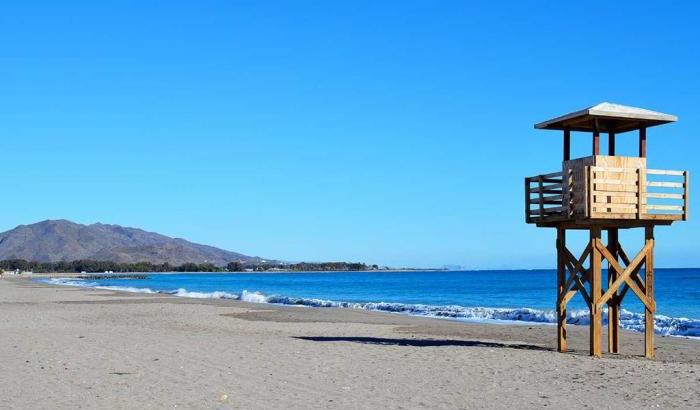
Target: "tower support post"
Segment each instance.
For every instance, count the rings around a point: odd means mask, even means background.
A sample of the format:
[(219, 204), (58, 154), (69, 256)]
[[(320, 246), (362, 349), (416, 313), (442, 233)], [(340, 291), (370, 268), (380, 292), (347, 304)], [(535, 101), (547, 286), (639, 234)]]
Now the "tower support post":
[[(620, 328), (619, 324), (621, 303), (619, 291), (615, 291), (608, 301), (608, 352), (613, 353), (620, 353)], [(608, 231), (608, 251), (616, 261), (618, 260), (619, 246), (619, 233), (618, 228), (610, 228)], [(608, 289), (618, 279), (619, 273), (608, 260)]]
[(653, 255), (655, 239), (654, 238), (654, 227), (652, 225), (645, 227), (645, 244), (647, 249), (645, 259), (645, 295), (647, 302), (645, 305), (645, 356), (648, 358), (654, 358), (654, 316), (655, 312), (654, 293), (654, 259)]
[(565, 286), (566, 282), (566, 257), (565, 253), (566, 245), (566, 229), (559, 227), (557, 230), (557, 296), (556, 304), (557, 310), (557, 351), (564, 352), (568, 351), (566, 329), (566, 318), (567, 314), (565, 296), (568, 290)]
[(601, 237), (601, 227), (590, 227), (590, 241), (591, 251), (589, 280), (590, 278), (590, 335), (590, 356), (600, 357), (602, 355), (601, 346), (602, 324), (602, 310), (598, 303), (602, 295), (601, 289), (602, 261), (602, 257), (601, 252), (597, 245)]

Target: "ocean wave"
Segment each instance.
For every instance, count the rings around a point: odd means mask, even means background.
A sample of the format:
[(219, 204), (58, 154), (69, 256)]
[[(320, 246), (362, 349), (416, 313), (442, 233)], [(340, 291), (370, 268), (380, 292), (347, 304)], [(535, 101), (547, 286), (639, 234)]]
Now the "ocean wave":
[(136, 293), (149, 293), (147, 294), (161, 293), (148, 288), (129, 287), (121, 286), (105, 286), (98, 283), (72, 278), (49, 278), (47, 279), (41, 279), (37, 281), (41, 282), (58, 285), (72, 286), (89, 288), (109, 290), (122, 291)]
[[(358, 309), (436, 318), (484, 322), (516, 322), (546, 324), (556, 324), (556, 311), (521, 307), (519, 308), (467, 307), (456, 305), (434, 305), (376, 302), (346, 302), (312, 298), (303, 298), (275, 295), (266, 295), (260, 292), (253, 292), (245, 290), (238, 294), (221, 291), (205, 292), (189, 291), (183, 288), (170, 291), (160, 291), (144, 288), (113, 286), (106, 286), (93, 282), (68, 278), (39, 279), (39, 281), (52, 284), (142, 293), (159, 293), (182, 297), (214, 299), (231, 299), (254, 303), (265, 303), (314, 307), (326, 307)], [(655, 315), (655, 332), (661, 335), (700, 338), (700, 320), (681, 317), (671, 317), (663, 315)], [(643, 314), (621, 309), (620, 322), (622, 328), (639, 332), (644, 330), (645, 319)], [(589, 325), (589, 311), (585, 309), (567, 311), (567, 323), (575, 325)], [(603, 323), (607, 323), (606, 309), (604, 306)]]

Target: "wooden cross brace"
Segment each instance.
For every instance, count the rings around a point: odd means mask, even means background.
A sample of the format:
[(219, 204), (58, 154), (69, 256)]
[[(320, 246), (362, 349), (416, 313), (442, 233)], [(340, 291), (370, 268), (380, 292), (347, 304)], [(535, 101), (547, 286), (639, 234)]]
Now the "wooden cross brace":
[[(563, 287), (564, 291), (559, 295), (557, 303), (561, 309), (565, 308), (569, 301), (578, 292), (580, 292), (590, 310), (592, 303), (591, 299), (585, 287), (585, 282), (589, 282), (590, 272), (582, 266), (590, 255), (592, 248), (589, 243), (578, 260), (562, 243), (557, 243), (558, 249), (565, 258), (565, 262), (569, 275)], [(579, 272), (581, 275), (579, 278)]]
[[(595, 239), (595, 245), (596, 248), (609, 264), (610, 268), (615, 270), (619, 275), (615, 281), (610, 285), (606, 291), (595, 303), (597, 309), (601, 309), (620, 289), (623, 284), (626, 284), (626, 288), (620, 294), (622, 298), (627, 293), (627, 289), (631, 289), (650, 311), (655, 311), (655, 304), (654, 300), (647, 297), (645, 288), (643, 283), (637, 274), (646, 260), (649, 251), (653, 245), (651, 242), (647, 243), (638, 253), (633, 260), (626, 263), (624, 270), (600, 239)], [(623, 259), (627, 259), (626, 254)], [(623, 255), (624, 251), (619, 254)]]
[[(635, 269), (630, 275), (630, 276), (635, 282), (640, 290), (642, 290), (646, 295), (646, 288), (644, 283), (641, 279), (638, 274), (641, 267), (641, 263), (639, 268)], [(620, 257), (625, 264), (625, 266), (630, 266), (631, 262), (629, 258), (625, 252), (622, 246), (618, 243), (617, 250)], [(629, 291), (630, 287), (625, 283), (623, 288), (617, 296), (619, 300), (620, 304), (623, 301), (626, 294)], [(617, 297), (614, 294), (613, 298)], [(646, 263), (646, 257), (645, 260)]]
[(631, 262), (620, 244), (617, 246), (620, 257), (626, 265), (624, 269), (600, 239), (595, 239), (595, 246), (604, 258), (618, 274), (617, 278), (597, 301), (593, 302), (585, 287), (586, 282), (590, 283), (590, 271), (583, 266), (590, 255), (592, 250), (590, 242), (586, 247), (581, 256), (577, 258), (564, 246), (558, 244), (559, 250), (565, 258), (565, 262), (569, 274), (563, 287), (564, 291), (559, 297), (557, 302), (560, 307), (566, 306), (576, 293), (580, 292), (589, 308), (600, 309), (612, 299), (616, 297), (620, 303), (630, 288), (648, 309), (655, 311), (655, 301), (647, 298), (645, 284), (639, 276), (639, 272), (646, 260), (646, 256), (653, 244), (648, 243), (640, 250)]

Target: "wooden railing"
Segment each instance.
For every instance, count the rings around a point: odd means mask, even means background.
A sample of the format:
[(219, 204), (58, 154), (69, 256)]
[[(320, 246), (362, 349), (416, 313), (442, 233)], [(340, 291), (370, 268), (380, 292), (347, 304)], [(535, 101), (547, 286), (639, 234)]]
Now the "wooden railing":
[(563, 172), (557, 172), (546, 174), (525, 178), (525, 201), (526, 223), (536, 222), (547, 217), (567, 215), (568, 207), (564, 207), (563, 182)]
[(688, 216), (688, 194), (689, 180), (687, 171), (602, 167), (588, 166), (586, 173), (588, 195), (585, 215), (590, 218), (615, 219), (660, 219), (685, 220)]
[(649, 218), (652, 215), (673, 215), (680, 216), (682, 220), (687, 220), (689, 213), (689, 171), (660, 170), (650, 169), (646, 169), (646, 183), (645, 200), (643, 201), (644, 211)]
[(568, 170), (565, 178), (563, 172), (558, 172), (525, 178), (525, 215), (527, 223), (563, 221), (571, 219), (632, 219), (655, 220), (687, 220), (689, 213), (689, 175), (687, 171), (680, 171), (634, 168), (621, 168), (594, 166), (586, 166), (578, 171)]

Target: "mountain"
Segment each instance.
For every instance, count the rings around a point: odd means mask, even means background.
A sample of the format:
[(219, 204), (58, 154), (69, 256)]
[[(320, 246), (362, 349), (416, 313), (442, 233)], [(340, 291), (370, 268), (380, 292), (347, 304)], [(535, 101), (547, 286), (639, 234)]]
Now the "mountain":
[(65, 220), (47, 220), (29, 225), (22, 225), (0, 234), (0, 260), (11, 259), (22, 259), (30, 261), (47, 262), (67, 261), (86, 259), (124, 263), (147, 262), (160, 264), (166, 262), (174, 266), (186, 263), (211, 263), (218, 266), (223, 266), (232, 261), (239, 261), (243, 263), (260, 263), (263, 259), (204, 245), (189, 242), (183, 239), (173, 238), (139, 229), (99, 223), (88, 225), (79, 224)]

